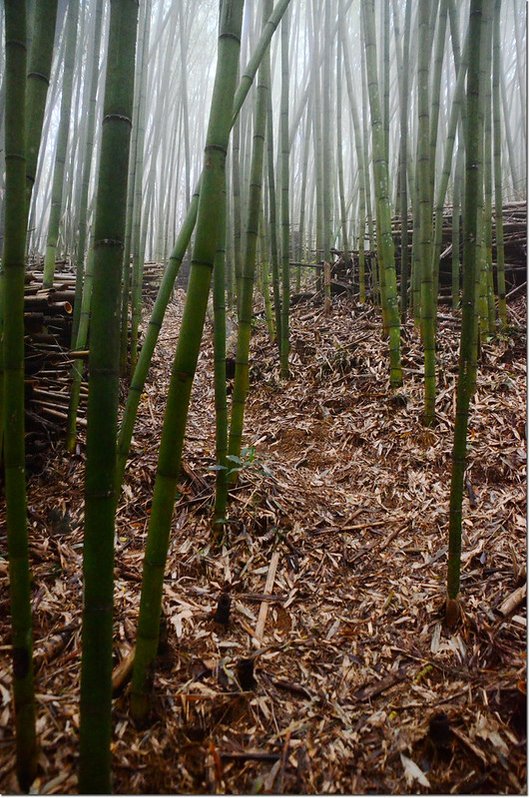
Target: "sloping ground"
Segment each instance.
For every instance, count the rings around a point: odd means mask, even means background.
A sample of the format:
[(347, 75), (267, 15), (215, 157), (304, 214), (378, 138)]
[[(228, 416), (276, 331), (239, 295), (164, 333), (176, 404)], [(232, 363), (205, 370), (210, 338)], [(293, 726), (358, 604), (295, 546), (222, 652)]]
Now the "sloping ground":
[[(219, 555), (209, 546), (212, 493), (213, 409), (211, 329), (200, 359), (163, 597), (168, 637), (158, 664), (153, 725), (139, 732), (128, 719), (127, 689), (115, 699), (114, 788), (116, 793), (520, 793), (526, 790), (526, 601), (517, 602), (526, 579), (525, 303), (511, 305), (512, 334), (507, 341), (485, 345), (472, 413), (463, 552), (463, 622), (452, 635), (442, 627), (452, 437), (458, 345), (458, 321), (448, 314), (440, 322), (438, 425), (433, 431), (422, 428), (422, 355), (411, 325), (404, 333), (405, 388), (393, 394), (388, 390), (386, 351), (376, 311), (345, 300), (335, 303), (330, 318), (308, 303), (293, 310), (292, 379), (281, 385), (275, 350), (258, 318), (253, 339), (252, 390), (246, 420), (247, 457), (230, 508), (230, 546)], [(29, 497), (36, 633), (38, 710), (42, 769), (34, 791), (47, 794), (76, 792), (81, 590), (83, 456), (70, 458), (57, 446), (42, 474), (31, 479)], [(147, 528), (162, 415), (178, 319), (173, 307), (164, 326), (142, 406), (119, 517), (116, 553), (116, 663), (127, 655), (134, 640), (140, 585), (142, 550)], [(14, 791), (7, 587), (3, 578), (0, 677), (0, 791)], [(226, 629), (212, 618), (222, 591), (231, 595), (231, 621)], [(255, 689), (241, 693), (238, 682), (248, 678), (248, 657), (254, 662)], [(252, 639), (265, 621), (263, 637)], [(514, 594), (512, 609), (502, 604)]]

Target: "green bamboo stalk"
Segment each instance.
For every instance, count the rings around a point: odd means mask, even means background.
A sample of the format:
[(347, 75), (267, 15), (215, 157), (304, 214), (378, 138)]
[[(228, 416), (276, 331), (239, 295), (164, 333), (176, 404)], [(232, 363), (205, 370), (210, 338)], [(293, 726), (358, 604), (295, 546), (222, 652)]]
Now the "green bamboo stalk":
[[(388, 337), (388, 308), (385, 299), (384, 271), (382, 267), (380, 232), (380, 223), (378, 209), (378, 194), (374, 185), (374, 213), (372, 219), (370, 206), (368, 206), (368, 220), (370, 249), (376, 253), (375, 258), (371, 258), (371, 279), (372, 297), (375, 303), (381, 308), (382, 316), (382, 332), (384, 337)], [(361, 56), (362, 66), (361, 64), (363, 99), (363, 126), (364, 124), (364, 115), (368, 113), (370, 96), (368, 71), (366, 53), (366, 47), (364, 47)], [(361, 35), (364, 42), (365, 37), (364, 30), (364, 17), (361, 9)], [(367, 175), (369, 172), (368, 143), (366, 140), (366, 165)], [(367, 200), (370, 200), (370, 180), (367, 180)], [(372, 178), (373, 176), (373, 143), (372, 145)], [(364, 132), (368, 136), (368, 128)]]
[(189, 39), (189, 27), (185, 24), (184, 9), (180, 4), (179, 44), (181, 71), (181, 83), (182, 115), (184, 146), (185, 176), (185, 193), (186, 205), (190, 206), (192, 190), (191, 181), (191, 167), (190, 144), (188, 98), (188, 89), (187, 66)]
[(410, 36), (412, 9), (412, 0), (407, 0), (405, 11), (405, 24), (403, 46), (403, 64), (401, 88), (400, 107), (400, 206), (401, 232), (401, 315), (402, 323), (405, 323), (407, 317), (408, 297), (409, 267), (408, 207), (407, 183), (408, 106), (410, 47)]
[[(26, 136), (26, 191), (27, 197), (26, 228), (35, 176), (36, 167), (42, 132), (43, 120), (50, 75), (57, 7), (57, 0), (45, 0), (34, 9), (35, 14), (32, 29), (32, 37), (28, 36), (29, 57), (27, 65), (28, 69), (26, 88), (26, 107), (25, 114)], [(0, 109), (0, 150), (5, 151), (3, 130), (4, 126), (4, 112), (5, 78), (2, 82)], [(0, 366), (0, 453), (3, 445), (3, 370)], [(3, 248), (3, 235), (4, 213), (0, 202), (0, 252)], [(1, 333), (3, 312), (0, 307), (0, 337)], [(6, 69), (1, 69), (3, 76)]]
[(380, 228), (380, 247), (379, 254), (382, 270), (385, 276), (386, 302), (389, 330), (390, 370), (390, 383), (392, 387), (399, 387), (402, 383), (402, 372), (400, 358), (400, 327), (397, 300), (397, 287), (394, 257), (394, 248), (391, 229), (391, 209), (388, 188), (388, 167), (385, 158), (378, 83), (377, 78), (377, 60), (375, 38), (375, 21), (374, 0), (363, 0), (362, 6), (364, 37), (372, 129), (373, 165), (374, 182), (377, 199), (377, 221)]
[(36, 773), (36, 752), (35, 705), (33, 675), (33, 642), (26, 500), (24, 427), (24, 301), (25, 244), (27, 213), (25, 136), (19, 134), (25, 129), (26, 58), (26, 7), (20, 0), (5, 0), (5, 186), (6, 195), (3, 264), (3, 304), (4, 428), (4, 467), (12, 638), (13, 685), (14, 692), (17, 778), (21, 789), (27, 793)]
[(390, 118), (390, 2), (387, 0), (381, 4), (383, 17), (382, 21), (383, 33), (383, 41), (382, 54), (383, 66), (381, 79), (383, 100), (382, 107), (382, 120), (384, 135), (384, 151), (387, 164), (389, 164), (389, 140)]
[(336, 87), (337, 109), (337, 123), (336, 127), (337, 135), (337, 169), (340, 215), (340, 224), (342, 236), (342, 248), (346, 257), (349, 257), (350, 248), (348, 239), (347, 216), (345, 196), (343, 156), (342, 125), (342, 71), (341, 42), (339, 37), (337, 42), (336, 63)]
[[(483, 136), (480, 165), (483, 184), (482, 204), (478, 226), (479, 231), (478, 240), (480, 244), (480, 267), (477, 273), (477, 284), (479, 295), (478, 310), (479, 314), (478, 337), (479, 345), (489, 332), (489, 308), (488, 295), (489, 291), (486, 212), (489, 192), (489, 219), (491, 223), (491, 134), (488, 143), (487, 136), (488, 121), (487, 104), (487, 97), (491, 89), (487, 87), (491, 82), (491, 7), (490, 0), (485, 0), (482, 15), (483, 24), (480, 80), (481, 80), (480, 92), (482, 101), (479, 107), (479, 123)], [(488, 170), (489, 163), (489, 189), (487, 186)]]
[[(304, 145), (302, 165), (302, 173), (300, 193), (299, 239), (299, 245), (298, 258), (299, 262), (306, 262), (307, 258), (306, 235), (306, 203), (309, 159), (309, 152), (311, 137), (311, 127), (309, 113), (306, 116), (306, 133), (304, 137)], [(301, 268), (297, 275), (297, 292), (300, 291), (299, 273), (301, 276)]]
[(239, 116), (233, 127), (231, 151), (231, 177), (233, 212), (233, 243), (234, 262), (236, 307), (239, 307), (241, 292), (242, 258), (241, 240), (242, 236), (241, 227), (241, 189), (240, 156), (241, 122)]
[[(65, 31), (66, 25), (61, 26), (62, 33), (59, 37), (58, 45), (54, 55), (54, 59), (58, 65), (64, 63), (66, 38)], [(29, 209), (28, 222), (27, 249), (28, 251), (31, 241), (31, 232), (35, 230), (36, 224), (35, 218), (36, 212), (36, 204), (35, 199), (33, 196)], [(61, 89), (61, 80), (54, 80), (51, 84), (51, 89), (50, 94), (46, 101), (50, 108), (55, 106)], [(49, 140), (51, 126), (52, 114), (45, 114), (42, 126), (41, 141), (45, 142)], [(37, 167), (33, 182), (37, 185), (42, 185), (42, 177), (44, 158), (37, 158)], [(51, 186), (45, 188), (45, 198), (44, 207), (48, 207), (51, 199)]]
[(259, 67), (273, 35), (285, 12), (288, 7), (291, 0), (278, 0), (269, 18), (263, 27), (262, 32), (253, 52), (245, 68), (241, 73), (239, 83), (234, 98), (232, 124), (233, 126), (245, 99), (249, 91)]
[(214, 379), (216, 434), (216, 485), (213, 521), (213, 530), (216, 544), (222, 543), (225, 530), (228, 492), (227, 465), (228, 414), (227, 407), (226, 376), (226, 316), (225, 279), (226, 189), (222, 194), (220, 202), (218, 243), (214, 261), (213, 280), (214, 342)]
[[(268, 208), (267, 193), (262, 189), (263, 202), (259, 222), (259, 254), (258, 258), (260, 283), (264, 304), (264, 311), (265, 319), (270, 340), (272, 342), (276, 342), (276, 333), (274, 324), (273, 311), (270, 290), (269, 257), (270, 250), (269, 231), (266, 221), (268, 217)], [(264, 180), (266, 176), (264, 170)]]
[[(236, 361), (228, 448), (230, 457), (240, 458), (245, 406), (249, 385), (249, 350), (252, 327), (252, 306), (256, 259), (256, 251), (260, 213), (263, 172), (263, 159), (268, 93), (268, 86), (265, 82), (269, 72), (262, 64), (260, 68), (256, 96), (254, 131), (245, 245), (245, 254), (243, 264), (241, 299), (237, 341)], [(271, 0), (265, 0), (263, 5), (264, 21), (269, 17)], [(236, 481), (237, 471), (233, 470), (230, 481), (233, 485)], [(264, 63), (268, 58), (268, 53), (264, 54)], [(282, 25), (282, 33), (285, 22), (285, 16)]]
[[(419, 217), (419, 236), (418, 240), (421, 269), (420, 300), (421, 327), (424, 351), (424, 406), (423, 423), (427, 426), (433, 426), (435, 419), (436, 371), (435, 342), (435, 299), (433, 289), (433, 277), (431, 265), (432, 223), (432, 209), (430, 187), (430, 148), (429, 135), (430, 129), (429, 106), (429, 64), (430, 54), (426, 47), (420, 47), (418, 62), (418, 149)], [(430, 3), (425, 0), (419, 6), (419, 41), (426, 41), (429, 34)]]
[(131, 264), (133, 229), (138, 212), (136, 207), (137, 199), (136, 187), (137, 183), (136, 172), (141, 155), (138, 159), (138, 146), (140, 111), (140, 102), (141, 88), (145, 74), (143, 61), (145, 57), (145, 32), (147, 23), (146, 4), (142, 3), (139, 10), (138, 31), (135, 62), (134, 91), (131, 139), (129, 154), (125, 234), (123, 251), (121, 297), (120, 367), (120, 376), (126, 377), (128, 370), (129, 340), (129, 334), (131, 327), (129, 323), (131, 299)]
[(279, 347), (281, 330), (281, 305), (279, 271), (279, 259), (276, 190), (274, 159), (274, 140), (273, 121), (272, 100), (270, 78), (270, 62), (266, 76), (268, 89), (267, 108), (267, 127), (266, 131), (267, 141), (267, 165), (269, 209), (270, 250), (275, 320), (275, 334)]
[(145, 26), (143, 34), (139, 97), (138, 126), (136, 149), (135, 187), (134, 213), (132, 232), (133, 256), (132, 281), (132, 310), (131, 329), (130, 362), (131, 372), (133, 372), (136, 365), (138, 354), (138, 336), (142, 305), (142, 289), (144, 253), (142, 247), (142, 221), (143, 175), (146, 110), (147, 102), (147, 54), (149, 43), (151, 12), (151, 0), (145, 0)]
[[(465, 78), (468, 66), (468, 40), (467, 35), (460, 63), (452, 101), (444, 152), (444, 156), (435, 205), (435, 217), (434, 244), (432, 250), (432, 266), (434, 289), (434, 296), (438, 296), (440, 254), (442, 244), (443, 224), (443, 211), (451, 170), (457, 126), (462, 116), (462, 108), (464, 101)], [(459, 172), (455, 171), (455, 180), (459, 180)], [(456, 253), (458, 256), (458, 245), (456, 245)], [(459, 225), (456, 224), (457, 234)]]
[(441, 79), (444, 54), (448, 11), (447, 0), (440, 0), (438, 14), (438, 20), (434, 53), (434, 59), (431, 85), (430, 130), (429, 134), (430, 164), (429, 187), (430, 185), (431, 205), (434, 203), (435, 187), (436, 156), (438, 137)]
[[(370, 113), (366, 68), (366, 58), (361, 56), (361, 82), (362, 110), (363, 153), (363, 164), (365, 179), (366, 223), (368, 231), (368, 236), (369, 250), (374, 251), (374, 245), (372, 203), (372, 193), (370, 177), (369, 161), (369, 111)], [(361, 13), (361, 28), (363, 26)]]
[[(85, 276), (85, 254), (87, 234), (88, 199), (91, 167), (93, 158), (95, 126), (96, 122), (96, 102), (99, 65), (99, 54), (102, 22), (103, 0), (98, 0), (95, 12), (94, 45), (90, 80), (89, 107), (85, 148), (79, 218), (79, 234), (76, 263), (76, 287), (72, 336), (72, 350), (81, 350), (85, 348), (87, 340), (93, 269)], [(76, 440), (77, 412), (78, 408), (83, 368), (82, 361), (74, 359), (71, 372), (72, 381), (68, 413), (66, 445), (69, 452), (74, 452)]]
[(115, 512), (116, 442), (119, 376), (120, 292), (133, 95), (135, 46), (137, 27), (138, 0), (112, 0), (111, 4), (100, 162), (94, 237), (94, 276), (90, 342), (87, 453), (85, 488), (85, 520), (83, 565), (84, 579), (84, 596), (82, 630), (80, 753), (80, 791), (84, 793), (110, 793), (110, 772), (112, 643)]
[(505, 70), (502, 66), (499, 73), (500, 79), (500, 91), (502, 104), (504, 125), (504, 135), (507, 147), (508, 155), (508, 162), (510, 169), (510, 173), (512, 184), (513, 196), (519, 197), (519, 185), (518, 174), (510, 121), (510, 115), (508, 106)]
[[(321, 79), (319, 66), (320, 56), (324, 50), (322, 43), (317, 34), (320, 22), (320, 10), (317, 0), (313, 0), (312, 7), (313, 30), (312, 39), (312, 52), (319, 55), (313, 60), (313, 82), (314, 88), (312, 96), (312, 118), (314, 153), (316, 222), (316, 261), (321, 263), (325, 256), (325, 247), (324, 198), (323, 149), (322, 116), (320, 83)], [(319, 292), (323, 290), (322, 272), (318, 269), (316, 279), (316, 288)]]
[[(359, 233), (358, 237), (359, 265), (360, 302), (364, 303), (366, 299), (365, 270), (365, 238), (366, 216), (366, 194), (367, 176), (365, 168), (365, 159), (363, 149), (363, 138), (355, 94), (353, 87), (353, 80), (350, 55), (345, 27), (340, 26), (340, 36), (345, 69), (346, 83), (352, 121), (353, 120), (355, 148), (358, 169), (359, 189)], [(344, 0), (341, 1), (340, 13), (344, 14)]]
[[(322, 116), (321, 125), (323, 129), (322, 142), (322, 164), (323, 176), (322, 191), (323, 213), (323, 257), (324, 261), (329, 261), (331, 257), (330, 251), (333, 244), (332, 237), (332, 188), (333, 182), (331, 178), (332, 172), (331, 142), (332, 134), (327, 128), (326, 120), (331, 119), (331, 83), (330, 79), (331, 63), (331, 58), (326, 56), (320, 71), (320, 84), (322, 88)], [(321, 44), (328, 53), (331, 49), (331, 8), (333, 0), (328, 0), (324, 5), (323, 13), (324, 17), (323, 34)], [(282, 87), (284, 76), (288, 81), (288, 60), (286, 54), (285, 63), (282, 58)], [(281, 113), (288, 113), (288, 93), (285, 99), (285, 112), (283, 102), (281, 108)], [(282, 191), (284, 190), (282, 177)], [(289, 47), (287, 42), (285, 48)]]
[(261, 251), (262, 253), (260, 264), (261, 288), (263, 294), (265, 319), (270, 340), (272, 342), (276, 340), (276, 334), (273, 315), (272, 303), (270, 293), (270, 284), (269, 265), (267, 255), (269, 249), (265, 235), (263, 235)]
[(118, 436), (117, 453), (116, 489), (118, 491), (122, 483), (138, 408), (148, 373), (151, 360), (177, 275), (191, 238), (195, 226), (199, 201), (199, 187), (196, 187), (189, 208), (162, 279), (153, 308), (138, 361), (130, 383), (128, 395), (123, 417)]
[(49, 86), (57, 11), (57, 0), (43, 0), (37, 4), (35, 9), (34, 34), (29, 55), (26, 97), (26, 186), (28, 213), (34, 184), (42, 131), (47, 94)]
[(234, 96), (239, 55), (243, 0), (226, 0), (221, 7), (217, 70), (213, 92), (197, 218), (197, 224), (187, 296), (172, 370), (162, 434), (145, 558), (131, 697), (131, 711), (137, 722), (145, 720), (149, 707), (149, 698), (158, 639), (164, 570), (168, 548), (170, 527), (192, 385), (200, 347), (214, 259), (217, 247), (219, 205), (225, 185), (225, 162), (232, 117), (232, 101)]
[(505, 283), (504, 250), (503, 215), (501, 143), (500, 81), (499, 77), (500, 69), (500, 22), (501, 0), (495, 0), (493, 32), (493, 143), (494, 169), (496, 249), (496, 259), (498, 302), (498, 309), (501, 333), (506, 332), (507, 324), (506, 292)]
[[(199, 196), (199, 187), (197, 186), (160, 285), (137, 364), (130, 384), (128, 397), (119, 433), (118, 446), (117, 483), (118, 488), (122, 483), (138, 408), (149, 367), (176, 277), (185, 254), (195, 226)], [(232, 126), (237, 118), (251, 85), (259, 64), (256, 53), (265, 51), (272, 35), (276, 29), (278, 14), (283, 12), (288, 5), (287, 0), (279, 0), (255, 49), (244, 71), (234, 102), (232, 113)]]
[(68, 7), (67, 33), (60, 115), (52, 188), (52, 195), (44, 266), (43, 285), (46, 289), (52, 286), (55, 269), (55, 263), (61, 213), (63, 201), (63, 189), (66, 153), (70, 123), (72, 99), (73, 70), (76, 41), (79, 5), (75, 0), (70, 0)]
[(493, 28), (492, 7), (490, 2), (485, 15), (486, 26), (486, 43), (484, 77), (485, 84), (484, 97), (484, 209), (483, 221), (484, 237), (485, 271), (484, 277), (486, 298), (486, 308), (485, 329), (490, 335), (494, 335), (496, 330), (496, 316), (493, 281), (492, 250), (492, 198), (493, 188), (492, 184), (493, 154), (492, 147), (493, 143), (492, 138), (492, 32)]
[(483, 30), (482, 20), (484, 0), (471, 0), (469, 24), (469, 61), (467, 85), (467, 119), (465, 165), (466, 182), (465, 187), (463, 284), (462, 319), (456, 413), (452, 459), (452, 470), (450, 500), (446, 619), (453, 626), (458, 617), (458, 597), (460, 586), (462, 507), (469, 407), (470, 400), (475, 343), (474, 337), (476, 291), (475, 286), (475, 275), (477, 256), (477, 232), (478, 208), (480, 204), (480, 170), (477, 166), (481, 156), (481, 132), (479, 123), (481, 42)]
[(459, 139), (455, 164), (453, 183), (452, 233), (452, 309), (458, 308), (460, 300), (460, 241), (462, 182), (462, 175), (464, 168), (464, 149), (462, 140), (459, 134)]
[[(513, 15), (514, 23), (513, 28), (515, 43), (517, 84), (519, 91), (519, 101), (521, 109), (526, 108), (526, 95), (525, 88), (527, 84), (526, 67), (526, 60), (521, 39), (521, 30), (527, 30), (526, 19), (526, 15), (523, 11), (523, 20), (518, 19), (517, 13), (518, 5), (517, 0), (512, 0), (513, 8)], [(526, 145), (526, 120), (523, 113), (521, 129), (523, 134), (523, 139)], [(521, 6), (526, 12), (526, 5)]]
[[(281, 71), (282, 75), (281, 86), (280, 132), (281, 140), (281, 232), (282, 286), (280, 357), (280, 377), (286, 380), (289, 376), (289, 314), (290, 292), (290, 263), (289, 242), (290, 237), (289, 178), (289, 13), (287, 10), (281, 22)], [(325, 225), (330, 223), (324, 216)], [(324, 241), (326, 247), (329, 241)]]
[(455, 74), (458, 74), (460, 63), (461, 52), (460, 49), (460, 37), (458, 15), (456, 5), (456, 0), (447, 0), (448, 13), (454, 61)]

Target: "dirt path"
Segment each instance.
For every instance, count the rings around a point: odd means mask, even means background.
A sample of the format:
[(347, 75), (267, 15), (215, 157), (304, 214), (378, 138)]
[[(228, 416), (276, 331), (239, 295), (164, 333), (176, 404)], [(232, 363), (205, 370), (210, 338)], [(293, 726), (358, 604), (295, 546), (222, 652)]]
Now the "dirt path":
[[(298, 305), (293, 315), (292, 379), (280, 385), (276, 355), (258, 318), (253, 339), (252, 390), (245, 423), (248, 452), (230, 510), (230, 545), (220, 554), (209, 549), (214, 425), (209, 342), (201, 353), (163, 599), (169, 637), (158, 666), (154, 725), (138, 733), (128, 720), (126, 693), (115, 700), (115, 793), (271, 792), (348, 793), (520, 793), (525, 786), (525, 674), (526, 616), (524, 604), (503, 616), (501, 603), (524, 583), (526, 550), (525, 467), (525, 348), (520, 336), (485, 347), (471, 427), (462, 588), (465, 617), (456, 634), (446, 633), (442, 623), (458, 325), (448, 318), (440, 328), (439, 424), (431, 431), (420, 426), (422, 357), (411, 327), (406, 330), (404, 389), (393, 395), (388, 392), (385, 349), (375, 311), (342, 301), (326, 319), (319, 308)], [(70, 461), (58, 445), (44, 474), (32, 479), (30, 506), (38, 642), (69, 625), (64, 644), (38, 672), (42, 770), (40, 792), (75, 792), (78, 715), (82, 457)], [(147, 528), (158, 442), (177, 321), (171, 310), (144, 397), (119, 518), (116, 563), (116, 660), (125, 655), (134, 639), (143, 543)], [(0, 789), (13, 787), (10, 705), (3, 692)], [(252, 655), (256, 684), (251, 692), (239, 692), (238, 663)], [(212, 621), (220, 592), (231, 593), (231, 622), (227, 630)], [(0, 684), (9, 687), (7, 655), (0, 669)], [(255, 638), (267, 610), (262, 638)]]

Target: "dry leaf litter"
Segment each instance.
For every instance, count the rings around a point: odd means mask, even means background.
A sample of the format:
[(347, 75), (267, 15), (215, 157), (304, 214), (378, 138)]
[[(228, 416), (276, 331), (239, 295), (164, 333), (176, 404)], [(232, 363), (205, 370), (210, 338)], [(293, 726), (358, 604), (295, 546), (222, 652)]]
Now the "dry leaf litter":
[[(390, 392), (387, 376), (387, 343), (382, 340), (378, 312), (351, 299), (335, 299), (330, 317), (312, 302), (299, 303), (292, 311), (291, 379), (280, 382), (277, 355), (258, 308), (251, 348), (251, 389), (245, 419), (246, 454), (229, 509), (229, 541), (221, 552), (212, 548), (210, 526), (215, 473), (211, 325), (207, 324), (194, 389), (181, 479), (178, 488), (164, 590), (164, 638), (158, 659), (152, 725), (139, 731), (128, 718), (128, 685), (114, 699), (113, 771), (115, 793), (475, 793), (518, 794), (526, 791), (526, 342), (526, 301), (511, 304), (509, 339), (484, 345), (471, 415), (463, 533), (462, 624), (452, 633), (443, 626), (444, 581), (446, 576), (448, 504), (460, 319), (444, 312), (439, 325), (437, 424), (432, 430), (421, 426), (423, 361), (420, 346), (410, 321), (403, 332), (404, 387)], [(61, 442), (54, 446), (43, 472), (30, 478), (28, 494), (33, 597), (40, 772), (32, 791), (38, 794), (63, 794), (77, 791), (84, 447), (83, 437), (76, 456), (68, 456)], [(115, 666), (125, 663), (134, 643), (142, 566), (162, 419), (183, 294), (179, 292), (166, 318), (142, 401), (117, 522), (115, 577)], [(16, 792), (9, 650), (9, 612), (6, 560), (0, 558), (1, 592), (0, 725), (0, 791)], [(220, 596), (230, 605), (229, 625), (214, 620)], [(5, 509), (1, 507), (1, 547), (5, 558)]]

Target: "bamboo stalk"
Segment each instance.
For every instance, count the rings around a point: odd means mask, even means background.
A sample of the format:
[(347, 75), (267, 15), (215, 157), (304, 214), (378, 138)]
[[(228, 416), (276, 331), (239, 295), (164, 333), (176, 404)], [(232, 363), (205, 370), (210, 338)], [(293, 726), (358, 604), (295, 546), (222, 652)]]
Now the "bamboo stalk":
[(219, 202), (225, 186), (225, 164), (231, 120), (231, 102), (234, 96), (239, 55), (243, 0), (228, 0), (221, 7), (219, 33), (219, 52), (205, 152), (205, 163), (208, 167), (203, 174), (197, 219), (197, 225), (188, 290), (172, 371), (162, 435), (144, 565), (131, 698), (131, 712), (138, 722), (145, 722), (149, 709), (149, 699), (158, 639), (164, 571), (169, 541), (169, 534), (177, 480), (180, 472), (181, 456), (192, 384), (198, 357), (219, 230), (218, 219)]
[(27, 522), (24, 434), (24, 332), (23, 325), (25, 244), (26, 234), (26, 165), (25, 136), (19, 134), (25, 129), (26, 56), (26, 6), (18, 0), (5, 0), (6, 103), (5, 108), (5, 159), (6, 181), (5, 233), (3, 257), (3, 317), (4, 465), (12, 640), (13, 684), (15, 716), (17, 778), (22, 791), (28, 792), (36, 773), (36, 756), (37, 752), (33, 673), (33, 642)]
[(85, 522), (83, 558), (84, 592), (82, 633), (80, 752), (80, 791), (86, 793), (110, 793), (111, 729), (113, 584), (115, 517), (116, 440), (119, 378), (119, 312), (122, 252), (124, 234), (128, 160), (130, 140), (134, 70), (134, 53), (137, 23), (138, 0), (111, 0), (103, 127), (94, 237), (94, 298), (91, 321), (90, 350), (90, 386), (88, 410), (87, 457), (85, 486)]

